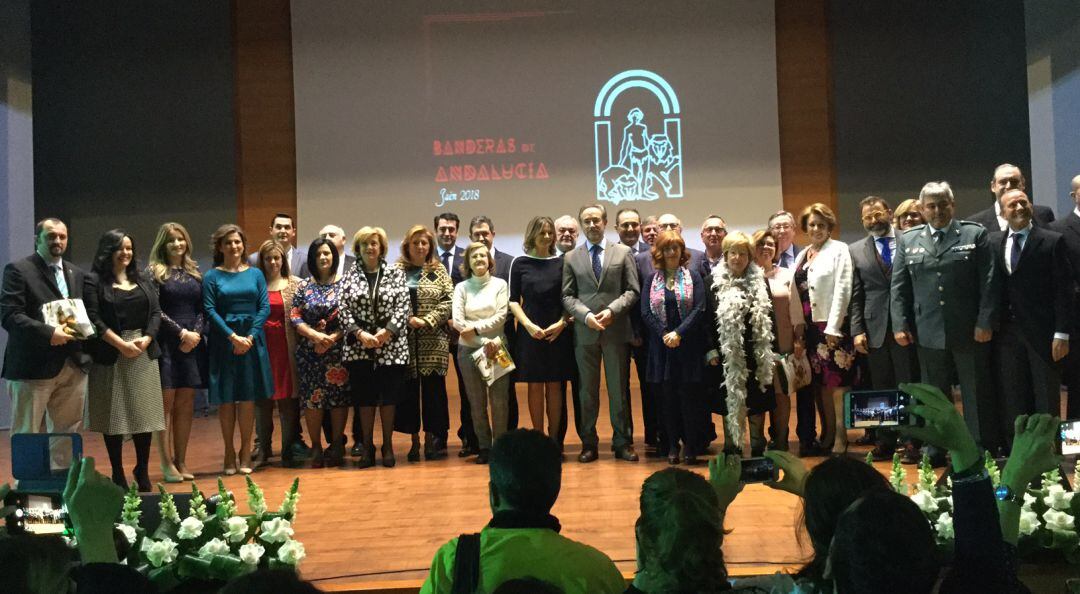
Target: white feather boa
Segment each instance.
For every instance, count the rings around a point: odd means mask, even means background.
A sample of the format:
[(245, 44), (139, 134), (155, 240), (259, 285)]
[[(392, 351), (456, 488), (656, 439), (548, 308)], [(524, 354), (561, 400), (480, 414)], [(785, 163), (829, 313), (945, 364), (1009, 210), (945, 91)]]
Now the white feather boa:
[(716, 296), (718, 304), (715, 318), (719, 337), (719, 348), (723, 358), (724, 381), (728, 414), (725, 420), (730, 435), (741, 450), (743, 424), (746, 417), (746, 406), (748, 375), (744, 346), (745, 318), (749, 310), (753, 341), (753, 354), (756, 365), (756, 379), (763, 390), (772, 388), (775, 356), (772, 345), (774, 337), (772, 326), (772, 303), (766, 289), (766, 281), (760, 268), (751, 262), (742, 277), (733, 277), (723, 263), (714, 269), (712, 289)]

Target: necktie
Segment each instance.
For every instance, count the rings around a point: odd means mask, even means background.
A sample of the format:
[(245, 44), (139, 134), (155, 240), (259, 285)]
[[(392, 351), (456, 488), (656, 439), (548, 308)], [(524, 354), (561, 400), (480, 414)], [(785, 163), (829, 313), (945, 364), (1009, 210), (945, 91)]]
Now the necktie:
[(598, 283), (601, 275), (601, 265), (600, 254), (602, 249), (600, 245), (595, 245), (590, 248), (592, 267), (596, 279)]
[(891, 269), (892, 261), (892, 250), (890, 244), (890, 238), (886, 237), (881, 237), (876, 239), (881, 248), (881, 256), (885, 266)]
[(450, 257), (450, 253), (451, 252), (447, 251), (442, 253), (441, 258), (442, 263), (447, 272), (451, 274), (449, 261)]
[(59, 265), (51, 264), (50, 267), (54, 275), (56, 283), (61, 294), (65, 299), (69, 297), (69, 290), (62, 269)]
[(1020, 258), (1022, 247), (1021, 240), (1023, 236), (1019, 233), (1013, 233), (1010, 237), (1012, 241), (1012, 246), (1010, 252), (1010, 273), (1015, 272)]
[(791, 257), (789, 253), (785, 251), (781, 254), (780, 263), (780, 267), (785, 268), (790, 268), (791, 264)]

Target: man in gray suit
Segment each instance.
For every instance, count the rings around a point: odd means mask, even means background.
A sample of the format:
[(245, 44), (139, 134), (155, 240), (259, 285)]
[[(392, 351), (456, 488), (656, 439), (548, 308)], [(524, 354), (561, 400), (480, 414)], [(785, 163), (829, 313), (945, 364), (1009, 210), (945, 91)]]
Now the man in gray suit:
[[(974, 438), (988, 450), (1003, 445), (995, 422), (993, 384), (988, 364), (991, 353), (989, 344), (996, 322), (999, 296), (995, 260), (986, 229), (979, 224), (953, 218), (955, 200), (948, 182), (929, 182), (921, 189), (919, 200), (920, 208), (927, 223), (907, 229), (897, 242), (891, 285), (891, 313), (894, 338), (901, 347), (916, 342), (922, 380), (950, 394), (954, 372), (959, 379), (965, 420)], [(939, 457), (934, 463), (944, 463)]]
[[(286, 246), (289, 250), (288, 257), (290, 274), (306, 278), (310, 277), (306, 265), (307, 257), (307, 249), (295, 247), (297, 229), (294, 217), (286, 213), (276, 213), (273, 218), (269, 230), (269, 239), (275, 240)], [(248, 264), (254, 267), (258, 266), (258, 249), (248, 256)]]
[(575, 353), (580, 375), (579, 397), (582, 415), (579, 432), (582, 442), (582, 451), (578, 459), (584, 464), (598, 459), (598, 438), (595, 426), (599, 410), (599, 390), (601, 359), (605, 371), (613, 436), (612, 445), (616, 458), (631, 461), (639, 460), (632, 444), (632, 424), (625, 397), (629, 368), (629, 344), (632, 334), (628, 312), (636, 305), (640, 289), (636, 266), (630, 248), (604, 239), (608, 213), (602, 204), (594, 204), (581, 207), (578, 217), (585, 232), (587, 242), (565, 255), (563, 271), (563, 302), (565, 310), (575, 319), (574, 330)]
[[(876, 196), (868, 196), (860, 202), (862, 224), (868, 233), (866, 237), (851, 244), (849, 250), (853, 266), (852, 295), (849, 307), (850, 322), (856, 350), (868, 356), (871, 384), (874, 389), (895, 389), (898, 384), (918, 381), (918, 364), (914, 346), (899, 346), (891, 330), (890, 315), (892, 266), (896, 249), (896, 235), (892, 223), (892, 210), (885, 200)], [(872, 454), (875, 460), (891, 460), (896, 443), (896, 432), (881, 429), (876, 432), (876, 444)], [(915, 447), (905, 448), (903, 462), (916, 464), (919, 460)]]

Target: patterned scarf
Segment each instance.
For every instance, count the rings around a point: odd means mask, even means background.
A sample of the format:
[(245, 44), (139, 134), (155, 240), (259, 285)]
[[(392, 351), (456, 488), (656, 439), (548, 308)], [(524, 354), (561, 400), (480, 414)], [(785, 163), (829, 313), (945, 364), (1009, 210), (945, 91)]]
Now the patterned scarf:
[[(681, 320), (685, 320), (693, 306), (693, 292), (692, 277), (686, 267), (679, 267), (676, 271), (675, 280), (673, 288)], [(665, 290), (666, 284), (664, 270), (658, 270), (654, 274), (649, 296), (650, 309), (666, 328), (667, 324), (665, 302)]]

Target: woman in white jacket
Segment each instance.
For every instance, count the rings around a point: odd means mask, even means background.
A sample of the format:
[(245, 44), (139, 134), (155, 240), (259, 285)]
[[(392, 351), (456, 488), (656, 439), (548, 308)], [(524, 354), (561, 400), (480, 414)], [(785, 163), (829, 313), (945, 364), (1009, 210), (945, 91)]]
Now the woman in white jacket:
[(852, 265), (847, 245), (830, 237), (837, 220), (830, 208), (819, 202), (807, 207), (799, 216), (799, 224), (811, 244), (797, 256), (794, 266), (795, 271), (791, 284), (790, 314), (795, 336), (794, 348), (797, 355), (806, 351), (813, 373), (812, 386), (816, 392), (816, 400), (823, 413), (822, 447), (831, 447), (833, 453), (840, 454), (847, 451), (847, 437), (842, 418), (843, 395), (857, 380), (858, 369), (855, 363), (855, 352), (847, 315), (852, 285)]

